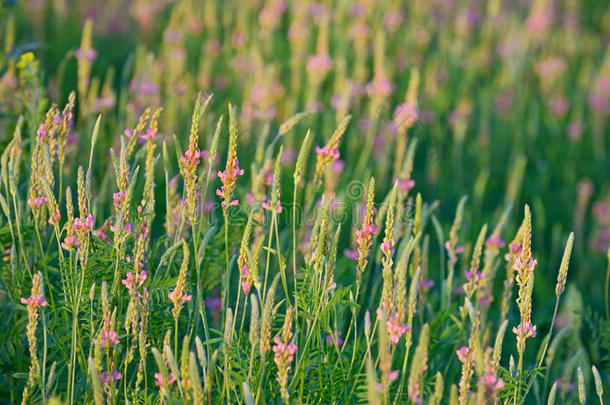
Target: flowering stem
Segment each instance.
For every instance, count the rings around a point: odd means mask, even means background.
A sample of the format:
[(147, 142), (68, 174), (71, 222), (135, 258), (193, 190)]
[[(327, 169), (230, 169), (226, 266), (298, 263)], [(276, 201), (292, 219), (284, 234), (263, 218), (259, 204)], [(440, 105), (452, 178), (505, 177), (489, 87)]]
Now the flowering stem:
[[(556, 299), (553, 315), (550, 328), (547, 336), (544, 341), (544, 347), (542, 351), (539, 359), (536, 368), (540, 368), (544, 360), (547, 351), (554, 327), (555, 321), (557, 314), (560, 297), (558, 296)], [(537, 375), (535, 372), (530, 378), (530, 380), (527, 386), (526, 390), (521, 399), (520, 403), (523, 403)]]
[[(197, 296), (197, 308), (201, 316), (204, 329), (205, 338), (209, 341), (210, 338), (206, 319), (205, 314), (205, 303), (202, 296), (201, 281), (201, 272), (199, 254), (199, 237), (201, 230), (201, 226), (199, 226), (199, 231), (195, 232), (193, 226), (193, 244), (195, 261), (197, 280), (196, 292)], [(194, 330), (192, 325), (191, 332)], [(201, 224), (202, 220), (198, 223)]]
[(320, 314), (320, 306), (318, 303), (316, 310), (316, 314), (310, 327), (306, 338), (305, 343), (303, 350), (299, 350), (300, 353), (302, 353), (299, 357), (295, 370), (293, 378), (293, 384), (295, 383), (297, 375), (300, 370), (304, 360), (306, 360), (307, 356), (306, 354), (314, 329), (316, 329), (317, 322)]
[[(235, 331), (237, 315), (238, 313), (240, 301), (241, 291), (242, 290), (238, 285), (237, 294), (236, 303), (234, 315), (233, 314), (232, 330), (231, 334), (233, 335)], [(245, 306), (247, 305), (245, 302), (244, 307), (244, 315), (245, 313)], [(243, 324), (243, 316), (242, 318), (242, 326)]]
[(275, 219), (273, 222), (275, 231), (276, 245), (277, 254), (283, 285), (288, 306), (291, 306), (291, 302), (289, 297), (286, 276), (285, 266), (281, 258), (280, 249), (280, 241), (278, 227), (278, 222), (276, 218), (277, 214), (274, 208), (271, 213)]
[(263, 302), (264, 302), (266, 298), (267, 284), (268, 275), (270, 264), (270, 260), (271, 248), (273, 233), (273, 223), (276, 217), (272, 216), (269, 233), (269, 236), (267, 250), (267, 254), (265, 272), (264, 282), (263, 293)]
[[(297, 290), (297, 265), (296, 256), (297, 252), (296, 235), (296, 209), (297, 189), (298, 185), (295, 181), (293, 192), (292, 215), (292, 228), (293, 250), (293, 275), (294, 289), (294, 293), (296, 296)], [(294, 311), (295, 315), (295, 320), (298, 315), (298, 301), (295, 296)], [(295, 332), (298, 336), (298, 327), (299, 323), (295, 321)]]
[(609, 301), (610, 295), (609, 297), (610, 291), (610, 247), (608, 250), (608, 263), (606, 275), (605, 288), (604, 296), (605, 296), (606, 315), (606, 319), (610, 322), (610, 299)]
[[(43, 250), (41, 238), (37, 222), (38, 222), (37, 217), (35, 217), (35, 224), (34, 228), (35, 228), (41, 256), (42, 258), (45, 254), (44, 249)], [(52, 283), (48, 283), (50, 305), (54, 308), (55, 308), (54, 300), (53, 298)], [(47, 266), (44, 266), (44, 274), (45, 280), (50, 280), (48, 273), (48, 269)], [(29, 270), (29, 265), (28, 268)]]
[(178, 347), (178, 315), (177, 313), (174, 317), (174, 326), (175, 330), (174, 337), (174, 355), (177, 356), (178, 352), (177, 345)]
[(255, 351), (255, 347), (256, 346), (252, 345), (250, 356), (250, 358), (248, 370), (248, 376), (246, 381), (249, 382), (251, 381), (252, 375), (252, 366), (254, 361)]
[(517, 398), (521, 383), (520, 379), (522, 375), (523, 359), (523, 351), (519, 351), (519, 358), (517, 372), (518, 379), (516, 384), (515, 385), (514, 395), (514, 399), (513, 403), (516, 405), (517, 403)]
[(13, 194), (12, 199), (15, 212), (15, 218), (16, 226), (19, 242), (19, 248), (22, 259), (31, 279), (33, 277), (31, 270), (24, 252), (23, 245), (23, 236), (22, 238), (20, 215), (15, 195)]
[(453, 282), (454, 268), (454, 264), (451, 260), (448, 267), (448, 273), (446, 283), (446, 292), (445, 290), (446, 295), (445, 300), (446, 303), (445, 308), (449, 307), (451, 303), (452, 286)]
[[(365, 365), (366, 361), (366, 355), (362, 360), (358, 370), (358, 374), (361, 374)], [(373, 325), (372, 331), (370, 336), (375, 336), (378, 320), (378, 318), (375, 318), (375, 321)], [(358, 385), (354, 383), (350, 392), (349, 397), (350, 398), (352, 397)], [(376, 367), (379, 360), (379, 358), (378, 358), (375, 363), (375, 367)]]
[(258, 404), (258, 402), (261, 390), (261, 387), (264, 381), (265, 369), (266, 365), (266, 361), (265, 357), (262, 357), (262, 365), (257, 392), (254, 403), (256, 404), (254, 405)]
[[(70, 378), (70, 392), (70, 404), (72, 404), (74, 400), (74, 385), (75, 373), (76, 353), (76, 349), (78, 326), (79, 326), (78, 321), (79, 306), (84, 282), (84, 276), (85, 270), (83, 267), (81, 262), (81, 273), (80, 284), (75, 292), (73, 306), (73, 320), (72, 333), (71, 354), (71, 358), (69, 366), (71, 371)], [(72, 268), (71, 253), (70, 255), (70, 268)]]
[(228, 235), (228, 213), (226, 208), (224, 211), (224, 218), (225, 222), (224, 231), (225, 255), (226, 261), (226, 267), (224, 280), (225, 286), (224, 284), (223, 301), (224, 315), (226, 314), (226, 310), (228, 302), (229, 286), (230, 278), (229, 280), (230, 274), (229, 252)]
[(405, 337), (405, 351), (402, 368), (401, 376), (401, 380), (397, 395), (394, 404), (401, 397), (404, 387), (404, 383), (406, 374), (407, 366), (408, 359), (412, 342), (412, 338), (411, 330), (407, 330)]
[(47, 404), (46, 391), (46, 385), (45, 381), (46, 371), (47, 349), (48, 345), (47, 338), (47, 330), (45, 314), (43, 307), (41, 315), (43, 327), (43, 354), (41, 388), (42, 394), (43, 404)]

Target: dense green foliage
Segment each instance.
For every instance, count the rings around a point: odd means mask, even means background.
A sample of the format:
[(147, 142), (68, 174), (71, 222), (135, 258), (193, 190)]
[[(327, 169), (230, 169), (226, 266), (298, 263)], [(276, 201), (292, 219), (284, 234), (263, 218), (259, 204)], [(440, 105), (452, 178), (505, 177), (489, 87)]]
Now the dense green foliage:
[(542, 0), (319, 1), (262, 0), (232, 1), (166, 0), (99, 1), (33, 0), (0, 4), (0, 253), (0, 403), (385, 403), (598, 403), (610, 377), (610, 177), (610, 7), (604, 1)]

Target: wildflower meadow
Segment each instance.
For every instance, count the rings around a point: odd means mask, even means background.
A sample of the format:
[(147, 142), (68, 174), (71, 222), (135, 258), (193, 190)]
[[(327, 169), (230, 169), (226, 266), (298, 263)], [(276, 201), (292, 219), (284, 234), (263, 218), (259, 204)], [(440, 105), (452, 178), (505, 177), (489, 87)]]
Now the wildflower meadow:
[(451, 404), (601, 404), (610, 402), (610, 2), (600, 0), (9, 0), (0, 2), (0, 404)]

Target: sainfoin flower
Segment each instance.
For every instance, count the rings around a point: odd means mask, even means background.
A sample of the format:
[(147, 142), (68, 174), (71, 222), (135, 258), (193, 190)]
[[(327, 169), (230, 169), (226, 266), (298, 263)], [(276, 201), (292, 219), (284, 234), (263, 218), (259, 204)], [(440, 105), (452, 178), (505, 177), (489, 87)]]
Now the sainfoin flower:
[(416, 106), (415, 106), (410, 103), (406, 102), (397, 106), (394, 111), (393, 120), (399, 127), (409, 127), (415, 123), (419, 116), (419, 111)]
[[(163, 384), (163, 378), (161, 374), (159, 373), (155, 373), (154, 375), (155, 381), (155, 385), (161, 387)], [(169, 385), (171, 385), (177, 380), (175, 376), (171, 373), (168, 375)]]
[(392, 313), (395, 304), (394, 289), (394, 276), (392, 270), (394, 261), (393, 258), (395, 244), (394, 233), (394, 220), (397, 195), (397, 184), (395, 184), (393, 190), (391, 191), (389, 205), (386, 216), (384, 239), (380, 247), (382, 255), (381, 259), (383, 283), (380, 304), (377, 311), (379, 317), (382, 313), (384, 318), (388, 319)]
[(37, 209), (41, 207), (44, 203), (48, 201), (48, 198), (44, 197), (38, 197), (34, 198), (30, 198), (28, 201), (28, 203), (32, 208), (33, 209)]
[(511, 330), (516, 334), (517, 338), (517, 343), (518, 347), (525, 347), (525, 339), (533, 337), (536, 337), (537, 334), (536, 329), (536, 325), (533, 325), (530, 321), (525, 321), (515, 327)]
[(91, 214), (86, 214), (88, 215), (84, 218), (80, 218), (78, 217), (74, 219), (74, 227), (77, 232), (88, 232), (93, 228), (95, 219)]
[(222, 198), (222, 208), (225, 213), (227, 212), (229, 206), (235, 206), (239, 203), (237, 199), (233, 199), (233, 193), (238, 176), (244, 175), (244, 170), (240, 168), (237, 156), (237, 133), (235, 119), (231, 106), (229, 106), (230, 114), (230, 134), (228, 156), (226, 166), (224, 171), (219, 171), (218, 176), (222, 183), (222, 187), (216, 190), (216, 194)]
[(379, 231), (374, 223), (365, 223), (373, 220), (367, 216), (364, 223), (361, 228), (356, 231), (357, 240), (358, 248), (357, 257), (359, 264), (362, 270), (366, 266), (367, 262), (367, 258), (372, 241), (373, 236), (379, 233)]
[(100, 374), (100, 381), (105, 384), (109, 384), (114, 381), (119, 380), (122, 376), (122, 375), (117, 369), (113, 367), (112, 372), (110, 375), (105, 371)]
[(491, 403), (496, 403), (498, 392), (506, 385), (502, 378), (498, 378), (494, 361), (492, 355), (493, 350), (491, 348), (487, 348), (484, 355), (485, 368), (483, 374), (479, 378), (478, 384), (483, 387), (486, 399)]
[(78, 59), (83, 59), (89, 62), (93, 62), (97, 57), (98, 52), (94, 49), (86, 49), (80, 48), (75, 51), (75, 57)]
[(183, 289), (178, 286), (175, 289), (169, 293), (168, 296), (172, 302), (173, 302), (175, 307), (177, 307), (181, 308), (184, 304), (192, 299), (191, 295), (186, 293)]
[(415, 181), (412, 179), (402, 180), (398, 178), (394, 178), (394, 182), (398, 183), (398, 189), (404, 192), (407, 192), (412, 189), (415, 185)]
[[(35, 310), (40, 307), (46, 307), (47, 303), (41, 291), (33, 291), (33, 295), (26, 298), (21, 298), (21, 303), (27, 306), (30, 308)], [(40, 276), (35, 273), (34, 278), (39, 280)], [(34, 286), (33, 289), (34, 290)]]
[(99, 343), (100, 347), (105, 348), (109, 347), (113, 345), (116, 345), (120, 343), (117, 332), (113, 330), (106, 328), (102, 330), (101, 336), (99, 339)]
[(25, 404), (30, 391), (34, 386), (35, 381), (39, 374), (39, 363), (37, 355), (37, 347), (36, 330), (39, 316), (38, 309), (47, 305), (46, 301), (43, 294), (43, 289), (41, 279), (42, 277), (40, 273), (33, 274), (31, 294), (28, 298), (21, 298), (21, 303), (26, 305), (28, 314), (28, 322), (26, 330), (30, 356), (30, 365), (28, 379), (25, 389), (22, 396)]
[(315, 150), (318, 155), (327, 158), (332, 161), (337, 159), (341, 156), (340, 155), (339, 151), (335, 148), (331, 148), (327, 146), (322, 147), (318, 146), (316, 146)]
[(449, 240), (448, 239), (445, 243), (445, 247), (448, 253), (449, 257), (449, 261), (452, 263), (456, 263), (457, 261), (457, 254), (463, 253), (464, 249), (464, 247), (460, 245), (458, 245), (454, 248), (453, 249)]
[(344, 342), (344, 341), (341, 337), (341, 331), (339, 331), (332, 334), (330, 334), (326, 335), (325, 339), (326, 345), (330, 346), (334, 345), (335, 339), (338, 346), (342, 346)]
[(189, 263), (189, 250), (184, 240), (182, 244), (183, 248), (183, 258), (175, 288), (168, 295), (169, 299), (171, 300), (174, 305), (172, 312), (175, 318), (177, 319), (182, 309), (184, 304), (192, 299), (192, 296), (188, 294), (185, 290), (186, 282), (186, 275)]
[(66, 250), (70, 250), (75, 247), (79, 247), (80, 245), (75, 236), (74, 235), (70, 235), (65, 237), (63, 242), (61, 244), (62, 248)]
[(241, 283), (243, 291), (247, 295), (249, 294), (251, 287), (251, 283), (249, 282), (249, 278), (250, 272), (249, 267), (246, 265), (240, 269), (240, 271), (242, 279)]
[(188, 207), (188, 215), (191, 222), (195, 221), (196, 212), (195, 191), (195, 187), (197, 179), (197, 175), (196, 173), (200, 158), (200, 151), (196, 146), (192, 146), (185, 151), (184, 155), (180, 157), (182, 164), (182, 169), (187, 197)]
[(468, 346), (462, 346), (460, 349), (456, 350), (456, 353), (458, 358), (461, 363), (465, 363), (470, 361), (471, 359), (471, 355), (470, 350)]
[(462, 368), (461, 375), (459, 383), (459, 400), (460, 404), (466, 404), (469, 395), (470, 383), (473, 373), (474, 358), (473, 353), (470, 347), (466, 346), (462, 346), (461, 348), (456, 351), (459, 360), (462, 364)]
[[(262, 202), (261, 206), (265, 209), (271, 211), (273, 210), (273, 205), (271, 200), (267, 201)], [(278, 200), (276, 203), (275, 212), (279, 214), (280, 213), (282, 213), (283, 209), (281, 204)]]
[(531, 322), (532, 300), (532, 296), (534, 280), (534, 271), (537, 261), (532, 258), (531, 245), (531, 216), (529, 206), (526, 205), (523, 225), (523, 235), (521, 243), (521, 250), (515, 260), (513, 266), (515, 273), (515, 279), (519, 287), (517, 302), (521, 318), (521, 322), (517, 327), (513, 328), (513, 332), (517, 335), (517, 348), (521, 357), (525, 349), (526, 338), (536, 337), (536, 326)]
[(316, 161), (315, 178), (314, 183), (318, 186), (321, 184), (322, 176), (328, 167), (340, 157), (340, 154), (338, 149), (342, 136), (345, 131), (347, 126), (351, 120), (351, 116), (347, 115), (341, 122), (325, 146), (316, 146)]
[(495, 249), (498, 250), (504, 247), (505, 243), (500, 236), (496, 234), (492, 234), (487, 238), (486, 242), (486, 246), (491, 249)]
[(297, 346), (291, 341), (292, 337), (292, 306), (289, 306), (287, 310), (281, 334), (276, 336), (274, 339), (273, 353), (274, 351), (274, 361), (278, 369), (278, 374), (277, 379), (280, 385), (280, 389), (282, 398), (287, 404), (289, 399), (288, 386), (288, 374), (290, 370), (290, 366), (294, 359), (294, 356), (297, 351)]
[(397, 345), (402, 335), (410, 329), (403, 324), (399, 323), (396, 315), (394, 314), (387, 319), (386, 324), (387, 329), (390, 340), (393, 345)]
[(317, 81), (323, 79), (325, 75), (329, 72), (332, 67), (332, 62), (328, 54), (318, 54), (311, 57), (308, 61), (307, 66), (307, 70), (310, 75)]
[(111, 315), (111, 311), (106, 282), (102, 283), (101, 295), (102, 307), (102, 314), (103, 322), (102, 329), (99, 333), (97, 338), (92, 340), (102, 348), (107, 348), (120, 343), (117, 332), (113, 328), (114, 316)]
[(145, 281), (147, 277), (147, 274), (145, 270), (141, 270), (140, 273), (134, 272), (129, 272), (126, 274), (126, 278), (122, 280), (122, 284), (131, 291), (130, 292), (141, 286)]

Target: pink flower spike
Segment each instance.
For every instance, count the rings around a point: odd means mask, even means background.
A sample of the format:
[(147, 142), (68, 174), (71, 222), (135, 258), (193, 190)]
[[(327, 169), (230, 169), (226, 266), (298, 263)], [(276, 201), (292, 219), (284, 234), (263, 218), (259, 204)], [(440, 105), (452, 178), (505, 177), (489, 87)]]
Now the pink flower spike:
[(460, 362), (465, 363), (470, 361), (471, 354), (470, 352), (470, 348), (466, 346), (462, 346), (461, 348), (456, 351), (456, 353)]

